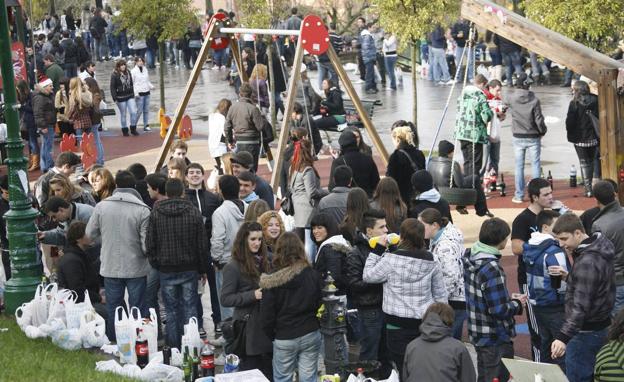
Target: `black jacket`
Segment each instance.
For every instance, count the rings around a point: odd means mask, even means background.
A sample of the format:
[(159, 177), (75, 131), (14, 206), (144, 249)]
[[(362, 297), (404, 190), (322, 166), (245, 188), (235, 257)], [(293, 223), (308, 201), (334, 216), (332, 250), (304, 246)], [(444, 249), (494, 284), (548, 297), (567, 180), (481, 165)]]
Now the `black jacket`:
[(209, 259), (208, 244), (203, 219), (200, 212), (190, 201), (176, 198), (161, 201), (155, 205), (150, 215), (146, 242), (147, 256), (152, 267), (162, 272), (172, 272), (195, 271), (206, 274)]
[(121, 75), (117, 71), (113, 71), (110, 82), (110, 90), (112, 98), (116, 102), (122, 102), (134, 97), (134, 93), (132, 77), (129, 70), (127, 73), (129, 77), (128, 82), (124, 83), (121, 79)]
[(573, 100), (570, 102), (567, 114), (566, 121), (567, 140), (571, 143), (576, 143), (587, 142), (598, 138), (595, 131), (590, 115), (587, 113), (591, 113), (598, 119), (598, 97), (592, 94), (589, 95), (584, 96), (582, 100), (578, 101)]
[(102, 300), (99, 294), (99, 274), (87, 257), (86, 253), (78, 247), (73, 245), (70, 245), (64, 248), (64, 254), (59, 261), (57, 274), (59, 287), (77, 292), (77, 302), (83, 302), (85, 291), (88, 291), (91, 302), (98, 303)]
[[(401, 196), (404, 202), (408, 203), (413, 193), (411, 181), (412, 174), (416, 171), (425, 169), (425, 158), (423, 152), (414, 146), (401, 142), (398, 149), (397, 149), (390, 155), (388, 163), (386, 175), (394, 179), (398, 184)], [(414, 169), (413, 163), (417, 167)]]
[(343, 243), (334, 242), (328, 244), (322, 245), (318, 253), (314, 264), (314, 268), (319, 274), (322, 280), (325, 280), (329, 272), (335, 281), (334, 284), (338, 290), (335, 295), (345, 295), (347, 292), (347, 285), (342, 271), (344, 263), (348, 254), (351, 250), (351, 248)]
[(60, 44), (64, 51), (65, 52), (64, 61), (65, 64), (78, 64), (78, 49), (76, 45), (73, 40), (68, 38), (60, 41)]
[(332, 87), (329, 91), (325, 99), (321, 101), (321, 105), (326, 106), (330, 115), (344, 115), (346, 114), (343, 103), (342, 93), (337, 87)]
[(54, 104), (54, 94), (47, 95), (39, 91), (35, 91), (32, 100), (32, 104), (35, 123), (37, 129), (45, 129), (50, 127), (56, 123), (56, 110)]
[(108, 25), (108, 24), (104, 19), (102, 16), (96, 16), (92, 17), (89, 23), (89, 30), (95, 39), (101, 39), (105, 34), (105, 29)]
[(186, 197), (200, 212), (203, 218), (206, 231), (206, 235), (208, 242), (208, 254), (210, 250), (210, 242), (212, 230), (212, 216), (214, 212), (224, 201), (217, 195), (209, 191), (200, 189), (201, 190), (186, 189), (185, 193)]
[(453, 166), (453, 187), (462, 187), (464, 178), (459, 163), (455, 161), (454, 163), (451, 158), (441, 157), (435, 157), (430, 159), (428, 170), (432, 176), (434, 184), (436, 188), (445, 187), (450, 187), (451, 171), (451, 163)]
[(330, 173), (329, 191), (332, 191), (335, 186), (333, 181), (335, 168), (342, 165), (346, 165), (351, 168), (353, 175), (353, 181), (352, 186), (362, 188), (371, 198), (380, 180), (378, 169), (372, 157), (360, 152), (356, 146), (342, 147), (342, 154), (337, 158), (333, 160)]
[(363, 281), (363, 272), (367, 257), (371, 250), (367, 238), (360, 233), (355, 240), (354, 247), (347, 257), (345, 265), (344, 278), (348, 286), (348, 300), (352, 303), (354, 308), (381, 308), (383, 299), (383, 284), (370, 284)]
[[(451, 34), (456, 43), (458, 47), (465, 47), (469, 37), (470, 25), (469, 21), (465, 20), (463, 21), (459, 21), (452, 26), (451, 30)], [(475, 28), (475, 33), (474, 40), (477, 41), (478, 34)], [(457, 36), (461, 30), (463, 33), (462, 37)]]
[(443, 217), (447, 217), (451, 223), (452, 221), (452, 217), (450, 211), (450, 207), (448, 203), (445, 199), (441, 198), (437, 203), (425, 200), (417, 200), (413, 199), (409, 208), (408, 213), (408, 218), (418, 218), (419, 214), (428, 208), (435, 208), (440, 212)]
[(507, 54), (521, 51), (521, 47), (517, 44), (498, 35), (495, 35), (493, 41), (499, 48), (501, 53), (503, 54)]
[(261, 306), (262, 326), (267, 336), (271, 339), (287, 340), (297, 338), (318, 330), (319, 326), (316, 314), (321, 302), (323, 284), (318, 274), (306, 263), (297, 263), (270, 274), (262, 274), (259, 287), (263, 288), (263, 297)]
[(20, 101), (20, 106), (19, 110), (20, 118), (20, 129), (27, 131), (36, 131), (36, 127), (35, 122), (33, 106), (33, 100), (32, 93), (29, 93), (25, 101)]

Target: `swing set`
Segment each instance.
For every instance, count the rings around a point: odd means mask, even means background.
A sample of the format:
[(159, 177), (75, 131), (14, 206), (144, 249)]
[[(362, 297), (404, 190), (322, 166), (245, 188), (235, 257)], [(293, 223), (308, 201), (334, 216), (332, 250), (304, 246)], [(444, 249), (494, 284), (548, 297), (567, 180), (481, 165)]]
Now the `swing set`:
[[(268, 35), (273, 36), (273, 41), (277, 41), (277, 36), (291, 36), (297, 38), (295, 54), (290, 78), (287, 88), (287, 94), (278, 142), (276, 159), (271, 178), (271, 185), (275, 191), (279, 185), (281, 169), (284, 161), (283, 154), (289, 140), (289, 123), (296, 99), (297, 83), (300, 79), (304, 50), (316, 55), (326, 53), (351, 99), (365, 129), (383, 161), (387, 165), (389, 155), (349, 78), (342, 66), (338, 56), (330, 43), (328, 32), (326, 27), (318, 16), (309, 15), (304, 18), (300, 30), (237, 28), (232, 21), (222, 14), (217, 14), (211, 20), (203, 44), (186, 85), (185, 92), (176, 109), (172, 122), (170, 126), (176, 127), (180, 125), (192, 93), (208, 55), (210, 47), (217, 43), (224, 47), (230, 46), (233, 58), (242, 82), (247, 82), (248, 78), (243, 66), (239, 40), (241, 34), (254, 34), (254, 51), (255, 49), (255, 35)], [(162, 144), (154, 167), (156, 171), (161, 168), (166, 159), (177, 129), (169, 128)], [(234, 35), (229, 39), (217, 37), (221, 35)], [(267, 158), (271, 158), (271, 149), (267, 149)]]

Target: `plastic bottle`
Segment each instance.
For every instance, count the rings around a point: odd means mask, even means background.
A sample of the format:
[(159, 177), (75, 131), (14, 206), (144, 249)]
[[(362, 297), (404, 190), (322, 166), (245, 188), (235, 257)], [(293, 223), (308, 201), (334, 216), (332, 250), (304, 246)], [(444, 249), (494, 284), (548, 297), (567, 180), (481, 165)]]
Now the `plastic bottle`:
[[(387, 243), (390, 245), (394, 245), (398, 244), (400, 240), (400, 236), (394, 233), (390, 233), (388, 234), (387, 235)], [(369, 245), (371, 248), (375, 248), (379, 242), (380, 236), (376, 236), (369, 239)]]
[(135, 351), (137, 359), (137, 364), (142, 370), (149, 362), (149, 351), (148, 342), (145, 337), (142, 329), (137, 329), (137, 339), (135, 343)]
[(363, 368), (357, 368), (357, 379), (355, 379), (359, 382), (361, 382), (365, 381), (365, 378)]
[(189, 351), (188, 346), (185, 346), (182, 367), (184, 374), (184, 382), (192, 382), (191, 377), (191, 361), (189, 355)]
[(551, 190), (554, 190), (553, 178), (550, 169), (548, 172), (547, 180), (550, 184), (551, 188)]
[(200, 365), (203, 378), (204, 377), (215, 376), (214, 352), (212, 346), (206, 340), (200, 355), (201, 361)]
[(572, 189), (573, 188), (577, 187), (577, 171), (575, 165), (573, 164), (570, 169), (570, 178), (569, 185)]

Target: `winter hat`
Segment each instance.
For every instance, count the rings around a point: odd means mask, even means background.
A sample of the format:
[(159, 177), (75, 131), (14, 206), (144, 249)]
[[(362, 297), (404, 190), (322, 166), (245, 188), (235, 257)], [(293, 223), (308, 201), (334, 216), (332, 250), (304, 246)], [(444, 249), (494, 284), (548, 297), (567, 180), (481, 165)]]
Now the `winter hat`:
[(351, 146), (356, 147), (357, 145), (357, 141), (353, 132), (354, 131), (348, 130), (346, 130), (341, 133), (338, 142), (341, 148), (343, 148)]
[(521, 72), (517, 77), (516, 87), (519, 88), (524, 89), (528, 89), (533, 82), (531, 78), (525, 73)]
[(438, 151), (440, 157), (447, 157), (450, 153), (454, 151), (455, 147), (452, 143), (446, 140), (443, 140), (439, 142)]
[(414, 190), (420, 193), (433, 189), (433, 179), (430, 173), (426, 170), (419, 170), (414, 173), (411, 178), (411, 183)]
[(45, 88), (47, 86), (53, 85), (53, 81), (47, 77), (43, 76), (40, 80), (38, 84), (41, 88)]
[(237, 153), (235, 153), (232, 155), (230, 160), (232, 163), (236, 163), (248, 169), (252, 167), (254, 159), (253, 158), (252, 154), (246, 151), (241, 151)]

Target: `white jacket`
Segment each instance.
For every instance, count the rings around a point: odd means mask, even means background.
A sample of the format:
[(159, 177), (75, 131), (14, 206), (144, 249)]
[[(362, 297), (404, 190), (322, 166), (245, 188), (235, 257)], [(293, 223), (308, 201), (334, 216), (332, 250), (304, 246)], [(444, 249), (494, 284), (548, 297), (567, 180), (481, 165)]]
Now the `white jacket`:
[(139, 93), (145, 93), (150, 91), (155, 88), (150, 82), (147, 68), (144, 66), (142, 71), (137, 65), (131, 71), (135, 97), (139, 97)]
[(220, 157), (226, 153), (227, 153), (227, 146), (224, 141), (224, 132), (225, 116), (218, 112), (215, 112), (211, 114), (210, 113), (208, 122), (209, 124), (209, 133), (208, 140), (209, 150), (211, 157), (215, 158)]
[(462, 259), (465, 249), (463, 235), (450, 221), (443, 229), (440, 236), (430, 241), (430, 250), (433, 255), (434, 259), (440, 266), (444, 279), (444, 281), (449, 300), (456, 301), (465, 301), (464, 278), (463, 274), (464, 272)]

